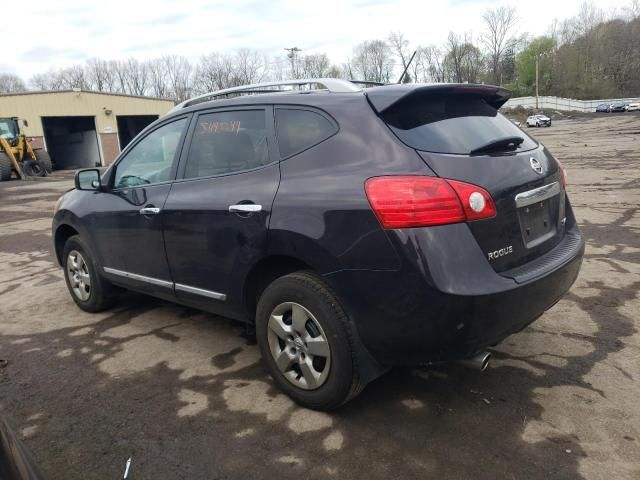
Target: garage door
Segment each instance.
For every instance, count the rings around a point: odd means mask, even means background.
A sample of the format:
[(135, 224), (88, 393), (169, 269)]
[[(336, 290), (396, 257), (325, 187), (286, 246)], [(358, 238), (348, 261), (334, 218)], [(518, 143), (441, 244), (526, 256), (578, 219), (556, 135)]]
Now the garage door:
[(72, 169), (92, 167), (101, 165), (101, 160), (95, 123), (95, 118), (91, 116), (66, 116), (64, 117), (42, 117), (42, 122), (47, 150), (52, 159), (55, 169)]

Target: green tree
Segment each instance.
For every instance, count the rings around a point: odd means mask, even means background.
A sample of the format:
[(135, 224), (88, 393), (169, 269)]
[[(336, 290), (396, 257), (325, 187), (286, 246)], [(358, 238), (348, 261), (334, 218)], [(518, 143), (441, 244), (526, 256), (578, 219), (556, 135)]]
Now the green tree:
[(535, 71), (536, 57), (539, 57), (539, 70), (540, 84), (539, 89), (541, 93), (547, 91), (551, 81), (551, 76), (553, 60), (553, 55), (556, 45), (555, 41), (551, 37), (542, 36), (536, 38), (523, 50), (516, 56), (516, 75), (515, 90), (514, 94), (521, 95), (531, 95), (535, 94), (535, 82), (536, 78)]

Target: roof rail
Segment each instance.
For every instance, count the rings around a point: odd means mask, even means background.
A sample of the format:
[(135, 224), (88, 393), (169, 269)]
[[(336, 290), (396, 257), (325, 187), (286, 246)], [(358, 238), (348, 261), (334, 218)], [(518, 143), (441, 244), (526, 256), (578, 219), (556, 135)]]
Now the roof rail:
[(277, 89), (272, 87), (283, 87), (288, 86), (292, 87), (317, 84), (322, 86), (331, 93), (351, 93), (361, 91), (361, 88), (349, 81), (340, 79), (330, 78), (312, 78), (310, 79), (304, 79), (270, 82), (254, 84), (229, 88), (211, 92), (191, 98), (177, 105), (173, 110), (177, 110), (209, 100), (213, 100), (217, 97), (237, 93), (257, 94), (260, 93), (276, 93), (287, 90)]
[(388, 83), (373, 81), (360, 80), (356, 80), (352, 79), (350, 82), (357, 85), (372, 86), (382, 86), (389, 85)]

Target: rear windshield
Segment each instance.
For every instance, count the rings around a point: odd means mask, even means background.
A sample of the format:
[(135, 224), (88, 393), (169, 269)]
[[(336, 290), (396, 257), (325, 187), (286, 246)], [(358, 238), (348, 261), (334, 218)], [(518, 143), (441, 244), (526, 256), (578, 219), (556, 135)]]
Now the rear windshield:
[(415, 149), (437, 153), (467, 154), (494, 141), (508, 137), (520, 137), (524, 140), (515, 151), (520, 152), (536, 148), (537, 144), (520, 129), (491, 106), (481, 96), (468, 94), (446, 95), (436, 94), (424, 94), (418, 101), (398, 102), (383, 112), (383, 118), (398, 137), (405, 143)]

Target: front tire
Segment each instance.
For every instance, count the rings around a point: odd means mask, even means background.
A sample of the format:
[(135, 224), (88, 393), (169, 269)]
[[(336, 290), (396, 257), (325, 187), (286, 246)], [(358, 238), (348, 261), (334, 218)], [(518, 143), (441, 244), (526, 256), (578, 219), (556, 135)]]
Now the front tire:
[(37, 161), (31, 159), (23, 161), (21, 167), (25, 175), (31, 177), (42, 177), (46, 175), (46, 171)]
[(34, 150), (34, 154), (40, 167), (44, 169), (47, 174), (51, 174), (53, 171), (53, 167), (51, 159), (48, 153), (44, 150)]
[(92, 252), (80, 236), (76, 235), (69, 238), (63, 248), (63, 263), (65, 280), (72, 298), (79, 307), (86, 312), (95, 313), (105, 310), (112, 306), (115, 301), (117, 293), (115, 287), (98, 274), (98, 267)]
[(354, 341), (349, 320), (335, 295), (319, 276), (309, 272), (296, 272), (277, 279), (268, 286), (259, 299), (256, 318), (256, 334), (263, 360), (272, 377), (279, 388), (301, 406), (317, 410), (333, 410), (357, 395), (365, 385), (360, 382), (360, 376), (354, 353)]
[(0, 181), (6, 181), (10, 179), (12, 174), (13, 166), (9, 157), (5, 152), (0, 152)]

